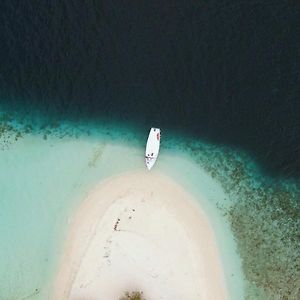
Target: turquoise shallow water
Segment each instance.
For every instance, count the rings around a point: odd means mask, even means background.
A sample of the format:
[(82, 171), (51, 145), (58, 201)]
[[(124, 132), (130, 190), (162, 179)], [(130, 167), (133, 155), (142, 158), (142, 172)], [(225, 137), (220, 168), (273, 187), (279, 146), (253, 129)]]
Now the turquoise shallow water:
[(36, 299), (45, 299), (47, 292), (46, 283), (50, 280), (52, 271), (57, 259), (67, 221), (78, 201), (83, 200), (92, 186), (105, 177), (128, 169), (132, 160), (129, 155), (125, 163), (120, 164), (120, 159), (112, 159), (120, 156), (121, 149), (124, 155), (130, 154), (135, 155), (132, 151), (119, 146), (110, 146), (106, 153), (107, 157), (101, 159), (107, 163), (96, 165), (99, 156), (105, 147), (103, 143), (98, 142), (67, 139), (62, 139), (51, 137), (45, 142), (41, 136), (30, 134), (11, 146), (8, 150), (2, 152), (0, 163), (3, 171), (0, 176), (1, 184), (1, 250), (0, 269), (8, 272), (1, 272), (1, 278), (0, 285), (1, 295), (0, 299), (20, 299), (38, 289)]
[[(132, 124), (125, 127), (118, 124), (80, 124), (61, 122), (45, 126), (46, 120), (38, 121), (34, 124), (25, 119), (13, 119), (2, 115), (0, 137), (1, 152), (0, 159), (0, 187), (1, 191), (0, 206), (0, 235), (1, 239), (0, 258), (0, 299), (48, 299), (65, 236), (69, 219), (77, 205), (84, 199), (95, 184), (107, 177), (131, 170), (144, 169), (144, 145), (148, 134), (136, 130)], [(299, 208), (296, 200), (299, 195), (299, 186), (297, 182), (272, 181), (261, 174), (255, 164), (244, 154), (235, 152), (230, 149), (186, 138), (180, 138), (171, 132), (163, 131), (161, 153), (155, 169), (170, 176), (193, 194), (210, 219), (215, 231), (225, 270), (227, 283), (232, 299), (266, 299), (287, 296), (291, 299), (296, 299), (299, 270), (295, 262), (299, 256), (295, 234), (297, 229)]]

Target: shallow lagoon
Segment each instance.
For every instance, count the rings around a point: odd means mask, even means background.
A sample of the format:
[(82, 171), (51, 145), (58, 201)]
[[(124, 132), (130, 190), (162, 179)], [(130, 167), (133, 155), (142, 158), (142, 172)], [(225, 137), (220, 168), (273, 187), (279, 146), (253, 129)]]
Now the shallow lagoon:
[[(144, 169), (144, 145), (148, 134), (136, 130), (132, 124), (124, 126), (117, 124), (78, 124), (63, 122), (58, 122), (45, 126), (41, 121), (34, 124), (28, 120), (13, 119), (7, 115), (2, 117), (1, 130), (0, 180), (1, 184), (1, 227), (0, 269), (7, 271), (1, 273), (0, 283), (1, 299), (47, 299), (68, 225), (68, 221), (77, 205), (84, 199), (93, 186), (106, 177), (132, 170)], [(255, 164), (245, 154), (236, 152), (230, 149), (201, 142), (163, 130), (161, 153), (155, 169), (172, 177), (198, 199), (202, 208), (207, 213), (215, 230), (232, 299), (264, 299), (275, 296), (288, 296), (292, 299), (296, 299), (298, 270), (295, 262), (299, 256), (296, 239), (292, 239), (297, 229), (297, 223), (299, 187), (298, 182), (274, 181), (262, 175)], [(289, 275), (289, 282), (283, 280)]]

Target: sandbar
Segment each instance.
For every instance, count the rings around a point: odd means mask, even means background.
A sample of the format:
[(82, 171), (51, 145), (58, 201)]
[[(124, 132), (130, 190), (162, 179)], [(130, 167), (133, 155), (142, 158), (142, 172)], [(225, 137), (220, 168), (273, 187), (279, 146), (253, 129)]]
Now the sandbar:
[(216, 238), (209, 221), (197, 201), (177, 183), (168, 177), (158, 172), (146, 170), (123, 174), (109, 178), (99, 184), (79, 206), (70, 221), (68, 232), (54, 283), (52, 299), (58, 300), (63, 299), (81, 300), (85, 299), (118, 300), (127, 291), (142, 291), (146, 300), (193, 300), (202, 299), (209, 300), (228, 299), (228, 293)]

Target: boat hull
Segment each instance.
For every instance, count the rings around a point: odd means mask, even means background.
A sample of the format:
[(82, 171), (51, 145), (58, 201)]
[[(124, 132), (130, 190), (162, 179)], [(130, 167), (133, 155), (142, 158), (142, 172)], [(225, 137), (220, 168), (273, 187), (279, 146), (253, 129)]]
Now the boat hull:
[(150, 131), (147, 141), (145, 155), (145, 162), (148, 169), (149, 171), (153, 167), (157, 159), (159, 151), (160, 145), (160, 129), (158, 128), (151, 128)]

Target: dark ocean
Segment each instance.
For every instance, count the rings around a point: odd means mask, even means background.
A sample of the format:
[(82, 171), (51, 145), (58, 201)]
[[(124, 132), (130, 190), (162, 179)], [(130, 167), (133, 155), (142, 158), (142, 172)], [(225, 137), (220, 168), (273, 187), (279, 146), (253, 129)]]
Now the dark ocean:
[[(230, 225), (236, 247), (232, 251), (240, 261), (244, 278), (237, 278), (237, 273), (227, 272), (232, 286), (238, 290), (238, 282), (245, 279), (245, 300), (264, 299), (300, 300), (300, 240), (299, 236), (300, 218), (300, 1), (275, 0), (203, 1), (159, 1), (33, 0), (29, 1), (1, 0), (0, 6), (0, 300), (46, 299), (54, 265), (60, 251), (59, 236), (68, 222), (68, 215), (79, 192), (88, 192), (88, 181), (99, 181), (113, 172), (121, 172), (123, 162), (144, 167), (144, 148), (149, 127), (162, 128), (162, 143), (158, 167), (162, 167), (166, 157), (178, 154), (178, 162), (183, 154), (193, 162), (193, 167), (175, 167), (169, 172), (181, 175), (192, 188), (199, 189), (206, 186), (209, 205), (214, 205), (220, 221)], [(215, 203), (211, 193), (215, 187), (206, 185), (204, 178), (212, 179), (224, 193)], [(116, 144), (133, 146), (117, 151)], [(204, 171), (205, 177), (199, 176), (198, 169)], [(219, 247), (225, 254), (227, 247)]]
[(100, 1), (46, 0), (32, 1), (1, 0), (0, 5), (0, 105), (5, 110), (27, 114), (32, 113), (67, 120), (100, 120), (104, 118), (121, 121), (129, 121), (143, 127), (158, 126), (215, 143), (245, 150), (258, 162), (263, 170), (273, 176), (300, 177), (300, 84), (299, 80), (300, 30), (300, 6), (298, 1), (215, 1)]

